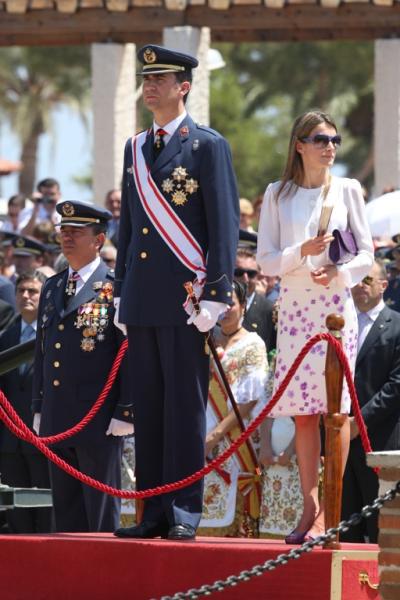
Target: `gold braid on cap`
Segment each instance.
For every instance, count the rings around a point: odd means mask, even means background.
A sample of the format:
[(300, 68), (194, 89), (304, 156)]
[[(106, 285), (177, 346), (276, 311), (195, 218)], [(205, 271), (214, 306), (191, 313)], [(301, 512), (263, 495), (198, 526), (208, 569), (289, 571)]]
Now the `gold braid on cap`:
[(158, 64), (144, 65), (143, 67), (143, 71), (144, 71), (157, 68), (166, 69), (177, 71), (184, 71), (186, 67), (182, 66), (168, 64), (164, 64), (156, 63)]

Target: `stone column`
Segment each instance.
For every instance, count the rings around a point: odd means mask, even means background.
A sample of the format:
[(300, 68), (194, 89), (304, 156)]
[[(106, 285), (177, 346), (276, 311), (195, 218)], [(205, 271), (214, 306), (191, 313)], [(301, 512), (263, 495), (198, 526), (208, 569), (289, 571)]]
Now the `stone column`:
[(136, 69), (135, 44), (93, 44), (91, 53), (92, 73), (93, 136), (93, 199), (95, 203), (102, 205), (108, 190), (115, 188), (120, 188), (122, 173), (124, 148), (126, 140), (135, 133), (136, 117), (135, 103)]
[(193, 70), (193, 83), (186, 106), (188, 111), (195, 121), (205, 125), (209, 125), (209, 73), (207, 60), (208, 50), (210, 46), (210, 31), (208, 27), (198, 28), (187, 26), (179, 27), (165, 28), (163, 34), (163, 43), (166, 47), (193, 55), (199, 60), (199, 66)]
[[(378, 541), (380, 549), (378, 560), (379, 564), (379, 592), (381, 600), (398, 600), (400, 596), (400, 497), (398, 494), (392, 501), (388, 502), (382, 507), (379, 517), (379, 536)], [(383, 451), (367, 454), (367, 464), (371, 467), (379, 467), (379, 495), (382, 495), (395, 486), (400, 479), (400, 451), (387, 452)]]
[(375, 195), (380, 195), (385, 187), (392, 186), (400, 189), (400, 40), (392, 39), (388, 40), (376, 40), (375, 45), (375, 89), (374, 152), (375, 184)]

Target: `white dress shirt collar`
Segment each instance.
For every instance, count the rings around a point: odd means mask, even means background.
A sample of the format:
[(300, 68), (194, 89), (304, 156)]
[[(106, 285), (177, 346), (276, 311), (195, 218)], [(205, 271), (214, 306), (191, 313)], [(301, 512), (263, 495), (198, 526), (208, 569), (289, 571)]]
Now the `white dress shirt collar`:
[[(379, 303), (374, 307), (365, 313), (369, 318), (372, 322), (375, 322), (380, 313), (386, 305), (382, 298)], [(357, 309), (357, 313), (358, 315), (361, 311)]]
[(185, 109), (184, 112), (174, 119), (162, 127), (160, 127), (154, 120), (153, 126), (153, 130), (154, 136), (159, 128), (163, 129), (167, 133), (164, 137), (164, 142), (166, 145), (182, 121), (187, 117), (187, 113)]
[[(83, 267), (77, 272), (81, 278), (77, 280), (76, 289), (76, 295), (83, 286), (89, 279), (98, 267), (100, 264), (101, 260), (98, 255), (94, 260)], [(74, 271), (69, 265), (69, 271), (68, 275), (70, 276)]]

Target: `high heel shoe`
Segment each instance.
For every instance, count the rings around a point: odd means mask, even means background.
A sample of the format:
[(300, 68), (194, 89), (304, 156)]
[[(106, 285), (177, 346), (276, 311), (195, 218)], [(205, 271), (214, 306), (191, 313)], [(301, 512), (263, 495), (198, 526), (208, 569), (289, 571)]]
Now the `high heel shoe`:
[(284, 540), (286, 544), (291, 545), (298, 545), (303, 543), (306, 536), (308, 532), (308, 530), (307, 530), (303, 532), (297, 532), (293, 531), (289, 534), (286, 536)]

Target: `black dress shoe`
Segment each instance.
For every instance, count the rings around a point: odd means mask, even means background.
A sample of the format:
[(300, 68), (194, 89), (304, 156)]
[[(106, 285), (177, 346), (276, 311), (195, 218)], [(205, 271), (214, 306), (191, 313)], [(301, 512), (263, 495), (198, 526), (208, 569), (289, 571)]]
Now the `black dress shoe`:
[(170, 528), (168, 532), (168, 540), (191, 540), (195, 539), (196, 531), (191, 525), (185, 524), (179, 524)]
[(168, 525), (163, 525), (157, 522), (147, 521), (143, 521), (140, 525), (124, 528), (120, 528), (115, 531), (114, 535), (121, 538), (130, 538), (147, 539), (159, 537), (167, 538), (168, 534)]

